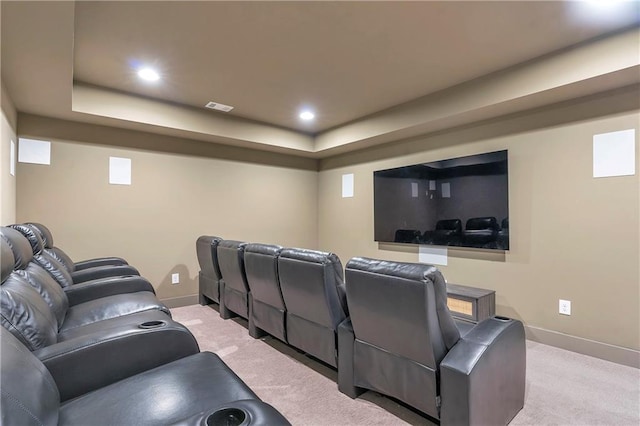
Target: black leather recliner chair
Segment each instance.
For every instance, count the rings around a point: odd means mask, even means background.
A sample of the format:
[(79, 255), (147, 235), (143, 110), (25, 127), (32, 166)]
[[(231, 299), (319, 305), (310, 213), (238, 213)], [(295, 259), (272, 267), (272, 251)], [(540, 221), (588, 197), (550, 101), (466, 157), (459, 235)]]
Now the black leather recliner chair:
[(0, 290), (0, 323), (4, 329), (8, 330), (47, 367), (55, 379), (61, 396), (68, 399), (132, 375), (198, 352), (198, 345), (191, 333), (183, 326), (171, 320), (167, 310), (155, 309), (144, 301), (144, 295), (154, 296), (149, 292), (142, 292), (142, 299), (135, 293), (119, 297), (107, 297), (91, 302), (74, 305), (69, 303), (64, 292), (47, 272), (29, 260), (30, 248), (26, 239), (15, 259), (12, 250), (3, 236), (0, 240), (1, 285)]
[(217, 252), (217, 248), (222, 238), (214, 236), (200, 236), (196, 243), (196, 249), (198, 261), (200, 266), (199, 279), (199, 301), (200, 305), (206, 305), (210, 301), (220, 304), (220, 294), (219, 290), (221, 274), (218, 262)]
[(286, 308), (286, 334), (288, 343), (332, 366), (337, 367), (338, 352), (336, 334), (338, 325), (348, 316), (348, 312), (344, 290), (343, 270), (340, 260), (335, 254), (312, 250), (292, 248), (287, 248), (282, 250), (278, 259), (278, 270), (283, 298)]
[(220, 270), (221, 274), (220, 287), (220, 316), (225, 319), (231, 318), (235, 314), (243, 318), (248, 319), (249, 313), (248, 309), (249, 289), (247, 282), (244, 264), (244, 250), (247, 243), (233, 240), (222, 240), (218, 245), (217, 251)]
[[(161, 424), (184, 425), (225, 425), (230, 424), (257, 425), (289, 425), (288, 421), (273, 407), (261, 401), (253, 391), (215, 354), (208, 352), (198, 353), (125, 378), (110, 385), (101, 387), (90, 392), (78, 392), (70, 386), (77, 396), (73, 399), (66, 399), (60, 395), (58, 379), (53, 378), (48, 369), (13, 336), (4, 329), (0, 329), (0, 373), (3, 386), (0, 401), (2, 408), (2, 424), (13, 425), (83, 425), (94, 424), (117, 425), (157, 425)], [(99, 372), (101, 365), (95, 365), (94, 372)]]
[(339, 340), (340, 352), (338, 374), (339, 390), (353, 398), (368, 389), (394, 397), (440, 421), (444, 425), (486, 424), (491, 425), (507, 424), (524, 405), (526, 350), (523, 323), (508, 318), (494, 317), (477, 324), (462, 339), (447, 307), (446, 283), (438, 269), (430, 265), (393, 262), (362, 258), (352, 258), (346, 266), (346, 290), (351, 318), (339, 327)]
[(498, 233), (498, 246), (500, 249), (509, 250), (509, 218), (507, 217), (502, 220), (501, 224), (501, 228)]
[(27, 225), (30, 225), (39, 231), (44, 242), (45, 248), (51, 251), (65, 266), (70, 272), (83, 270), (88, 268), (92, 268), (102, 266), (107, 266), (128, 265), (128, 263), (125, 259), (118, 257), (105, 257), (83, 260), (84, 261), (75, 262), (61, 249), (54, 246), (53, 237), (51, 232), (48, 227), (40, 223), (32, 222), (28, 222)]
[(455, 245), (459, 244), (462, 234), (462, 223), (460, 219), (448, 219), (446, 220), (439, 220), (436, 224), (435, 230), (430, 233), (430, 240), (431, 244), (438, 245)]
[[(122, 258), (111, 258), (93, 259), (76, 264), (60, 249), (53, 246), (53, 238), (49, 230), (41, 224), (10, 225), (10, 227), (19, 231), (32, 242), (32, 246), (39, 244), (41, 245), (40, 251), (48, 256), (57, 260), (70, 276), (73, 284), (102, 278), (135, 275), (140, 275), (138, 270), (134, 267), (127, 264)], [(36, 243), (35, 233), (38, 237)], [(119, 263), (122, 261), (126, 263)]]
[(247, 280), (250, 289), (249, 312), (249, 334), (255, 338), (262, 337), (265, 332), (287, 343), (285, 322), (286, 310), (279, 281), (278, 260), (282, 247), (277, 245), (255, 244), (248, 244), (244, 251), (244, 262)]
[(87, 281), (75, 284), (71, 276), (61, 263), (55, 258), (43, 251), (43, 244), (39, 234), (32, 231), (28, 232), (29, 238), (17, 230), (11, 227), (0, 227), (0, 236), (6, 240), (14, 255), (16, 262), (21, 264), (28, 270), (27, 265), (32, 261), (47, 272), (57, 283), (60, 287), (64, 288), (71, 304), (78, 304), (109, 296), (128, 293), (147, 292), (152, 294), (141, 296), (156, 304), (155, 290), (149, 281), (137, 275), (109, 277)]
[(398, 229), (395, 233), (394, 238), (394, 242), (399, 243), (419, 243), (421, 239), (422, 235), (419, 230), (411, 229)]
[(30, 225), (10, 225), (9, 228), (20, 232), (29, 242), (32, 248), (35, 261), (45, 265), (55, 265), (56, 271), (45, 266), (55, 277), (63, 287), (92, 280), (114, 277), (127, 276), (139, 276), (137, 269), (129, 265), (96, 266), (72, 273), (59, 258), (51, 251), (46, 249), (40, 232), (34, 227)]
[(495, 217), (477, 217), (468, 219), (465, 226), (465, 230), (463, 232), (463, 237), (465, 244), (474, 247), (482, 248), (482, 247), (496, 242), (498, 235), (499, 226)]

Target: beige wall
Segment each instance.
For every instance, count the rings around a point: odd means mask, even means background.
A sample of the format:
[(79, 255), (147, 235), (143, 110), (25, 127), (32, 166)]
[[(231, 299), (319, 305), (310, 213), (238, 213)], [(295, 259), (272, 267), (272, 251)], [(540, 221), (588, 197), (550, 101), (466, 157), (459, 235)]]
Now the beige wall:
[(1, 192), (0, 201), (0, 224), (3, 225), (14, 223), (16, 215), (16, 177), (10, 174), (10, 157), (11, 141), (15, 142), (15, 161), (17, 161), (17, 142), (16, 133), (17, 117), (16, 110), (8, 94), (5, 90), (4, 83), (1, 86), (1, 100), (0, 135), (0, 188)]
[[(414, 262), (418, 260), (417, 249), (399, 245), (375, 243), (373, 239), (373, 174), (375, 170), (504, 149), (509, 149), (510, 230), (511, 250), (503, 255), (460, 249), (449, 249), (448, 266), (440, 267), (449, 282), (496, 290), (497, 313), (522, 319), (529, 326), (572, 336), (583, 342), (593, 341), (635, 350), (640, 349), (640, 249), (640, 170), (636, 143), (636, 176), (593, 179), (592, 174), (592, 136), (599, 133), (635, 128), (637, 141), (639, 132), (638, 93), (634, 91), (562, 106), (475, 127), (407, 141), (328, 159), (321, 161), (319, 177), (319, 248), (336, 251), (345, 264), (353, 255)], [(341, 198), (340, 186), (342, 173), (355, 173), (355, 198)], [(559, 298), (572, 300), (572, 316), (558, 315)], [(635, 97), (633, 112), (619, 112), (618, 107), (628, 101)], [(598, 118), (590, 117), (597, 111), (610, 113)], [(563, 117), (572, 122), (558, 125)], [(638, 353), (631, 351), (637, 365)]]
[[(639, 176), (592, 179), (592, 134), (639, 127), (638, 86), (456, 130), (390, 144), (322, 160), (317, 173), (315, 161), (111, 128), (25, 115), (20, 115), (20, 135), (52, 139), (52, 166), (18, 164), (17, 221), (38, 220), (51, 226), (57, 243), (77, 259), (106, 255), (124, 255), (153, 282), (163, 300), (196, 295), (198, 267), (193, 243), (200, 234), (216, 234), (228, 239), (269, 242), (335, 251), (345, 263), (355, 255), (417, 262), (416, 248), (373, 242), (373, 170), (503, 149), (509, 149), (511, 250), (506, 255), (459, 249), (449, 251), (449, 265), (441, 268), (449, 281), (497, 290), (497, 313), (522, 319), (531, 330), (549, 331), (546, 343), (581, 350), (564, 343), (570, 339), (606, 348), (628, 348), (634, 361), (627, 357), (619, 362), (637, 364), (640, 335), (640, 191)], [(133, 186), (113, 186), (107, 184), (108, 156), (123, 156), (133, 160)], [(341, 199), (341, 174), (355, 173), (355, 198)], [(557, 314), (558, 298), (572, 300), (573, 315), (568, 317)], [(169, 276), (175, 272), (181, 273), (182, 283), (172, 287)], [(621, 360), (615, 356), (600, 353), (606, 359)]]
[[(52, 139), (52, 157), (50, 166), (23, 164), (18, 165), (18, 221), (39, 221), (49, 226), (53, 232), (56, 245), (64, 249), (74, 259), (79, 260), (96, 256), (115, 255), (124, 257), (154, 284), (161, 299), (177, 298), (197, 294), (197, 277), (199, 269), (195, 252), (195, 240), (202, 234), (218, 235), (224, 238), (257, 242), (276, 243), (286, 246), (316, 247), (317, 243), (317, 171), (313, 170), (155, 152), (126, 148), (110, 147)], [(132, 158), (132, 186), (108, 185), (109, 156)], [(171, 285), (171, 273), (180, 273), (181, 284)], [(36, 127), (32, 126), (29, 131), (41, 137)]]

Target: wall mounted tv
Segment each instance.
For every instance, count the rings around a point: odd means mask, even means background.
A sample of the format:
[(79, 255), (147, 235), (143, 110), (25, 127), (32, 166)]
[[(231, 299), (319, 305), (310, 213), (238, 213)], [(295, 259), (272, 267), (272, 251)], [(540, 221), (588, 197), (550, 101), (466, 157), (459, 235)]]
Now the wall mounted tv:
[(508, 156), (507, 150), (499, 151), (437, 161), (378, 171), (374, 171), (374, 239), (379, 242), (389, 242), (502, 250), (509, 250)]

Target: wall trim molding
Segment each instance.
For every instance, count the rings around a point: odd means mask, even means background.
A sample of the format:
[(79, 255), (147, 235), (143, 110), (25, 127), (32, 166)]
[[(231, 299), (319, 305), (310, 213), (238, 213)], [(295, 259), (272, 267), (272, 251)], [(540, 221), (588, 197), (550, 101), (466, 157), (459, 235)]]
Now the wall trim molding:
[(525, 325), (526, 338), (529, 340), (590, 356), (616, 363), (640, 369), (640, 351), (583, 338), (537, 327)]
[(198, 294), (193, 294), (189, 295), (177, 297), (162, 299), (159, 301), (163, 303), (169, 308), (175, 308), (193, 305), (198, 304)]

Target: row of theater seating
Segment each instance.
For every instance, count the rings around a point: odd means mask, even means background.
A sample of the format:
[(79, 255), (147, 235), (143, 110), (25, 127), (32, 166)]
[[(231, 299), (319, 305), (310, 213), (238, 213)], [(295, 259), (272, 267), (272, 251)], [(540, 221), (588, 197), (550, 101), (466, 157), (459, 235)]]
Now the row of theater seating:
[(463, 230), (461, 219), (453, 219), (439, 220), (436, 225), (435, 229), (422, 232), (414, 229), (399, 229), (395, 231), (394, 242), (403, 243), (426, 244), (449, 246), (462, 246), (478, 248), (487, 248), (509, 250), (509, 218), (504, 218), (499, 225), (495, 217), (478, 217), (468, 219)]
[(1, 425), (85, 425), (89, 424), (132, 425), (180, 424), (185, 425), (247, 424), (256, 425), (290, 424), (281, 414), (264, 402), (214, 353), (200, 351), (195, 338), (184, 326), (172, 320), (170, 312), (156, 297), (153, 286), (122, 258), (104, 258), (75, 263), (61, 250), (54, 246), (52, 235), (45, 226), (34, 223), (0, 228), (1, 270), (0, 305), (0, 335)]
[(267, 333), (338, 369), (338, 390), (354, 398), (368, 389), (399, 399), (445, 424), (507, 424), (523, 406), (526, 368), (524, 329), (521, 322), (503, 317), (495, 317), (474, 325), (454, 320), (447, 307), (446, 283), (440, 271), (431, 265), (394, 262), (364, 258), (352, 258), (343, 270), (339, 257), (332, 253), (266, 244), (247, 243), (202, 235), (195, 244), (201, 269), (199, 279), (201, 304), (218, 303), (221, 317), (242, 316), (248, 320), (249, 334), (255, 338)]

